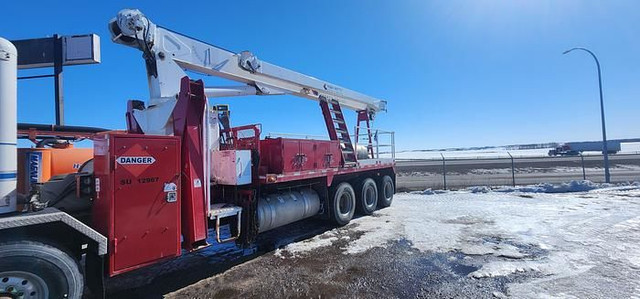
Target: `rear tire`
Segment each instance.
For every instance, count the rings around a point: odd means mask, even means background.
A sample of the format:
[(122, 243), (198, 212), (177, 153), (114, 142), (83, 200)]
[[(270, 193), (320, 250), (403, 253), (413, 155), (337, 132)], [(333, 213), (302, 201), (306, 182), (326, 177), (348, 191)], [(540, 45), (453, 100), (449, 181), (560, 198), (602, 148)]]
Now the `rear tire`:
[(360, 183), (356, 193), (357, 195), (357, 208), (358, 212), (364, 215), (370, 215), (376, 210), (378, 201), (378, 189), (376, 184), (374, 180), (370, 178), (366, 178)]
[(65, 252), (55, 247), (35, 241), (22, 240), (0, 243), (0, 289), (4, 290), (0, 296), (34, 298), (81, 298), (84, 286), (83, 276), (75, 259)]
[(388, 207), (391, 205), (395, 191), (394, 186), (393, 180), (390, 176), (386, 175), (380, 180), (378, 188), (379, 192), (378, 208), (382, 208)]
[(332, 219), (337, 225), (342, 226), (348, 224), (353, 217), (355, 211), (356, 203), (356, 198), (354, 190), (350, 184), (346, 182), (343, 182), (338, 185), (332, 193), (332, 198), (330, 206), (331, 211)]

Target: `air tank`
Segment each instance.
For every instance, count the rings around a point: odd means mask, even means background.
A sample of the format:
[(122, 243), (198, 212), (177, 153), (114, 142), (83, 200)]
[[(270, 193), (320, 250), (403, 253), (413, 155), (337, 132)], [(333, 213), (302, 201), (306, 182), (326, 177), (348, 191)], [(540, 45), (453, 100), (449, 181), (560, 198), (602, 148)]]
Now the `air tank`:
[(318, 214), (320, 209), (320, 202), (319, 195), (314, 191), (310, 189), (299, 189), (295, 190), (270, 194), (262, 196), (258, 202), (258, 211), (257, 209), (259, 228), (259, 232), (263, 232), (300, 220), (313, 216)]
[(357, 159), (360, 160), (366, 159), (370, 159), (373, 157), (370, 157), (368, 147), (364, 145), (357, 145), (356, 151), (357, 155)]
[(16, 211), (17, 164), (17, 56), (17, 51), (14, 45), (6, 39), (0, 37), (0, 214), (12, 212)]

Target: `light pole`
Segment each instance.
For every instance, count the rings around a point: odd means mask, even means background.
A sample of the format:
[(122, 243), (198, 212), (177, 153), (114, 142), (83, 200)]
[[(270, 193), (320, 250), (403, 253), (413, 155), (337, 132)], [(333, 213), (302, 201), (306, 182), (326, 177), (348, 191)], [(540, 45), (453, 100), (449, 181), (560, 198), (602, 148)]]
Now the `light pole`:
[(602, 133), (603, 139), (603, 151), (605, 174), (605, 182), (610, 184), (609, 158), (608, 160), (608, 148), (606, 135), (605, 120), (604, 108), (602, 86), (602, 82), (600, 65), (598, 60), (595, 54), (591, 51), (585, 48), (580, 47), (576, 47), (566, 51), (562, 54), (567, 54), (575, 50), (581, 50), (586, 52), (590, 54), (594, 59), (596, 63), (597, 67), (599, 83), (600, 106), (601, 110)]

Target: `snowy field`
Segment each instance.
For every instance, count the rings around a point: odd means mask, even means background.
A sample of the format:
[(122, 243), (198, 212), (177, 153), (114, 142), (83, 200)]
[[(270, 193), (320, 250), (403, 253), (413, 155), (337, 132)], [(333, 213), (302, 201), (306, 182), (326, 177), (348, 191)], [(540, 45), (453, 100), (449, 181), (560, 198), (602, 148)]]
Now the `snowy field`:
[[(422, 151), (418, 150), (414, 151), (406, 151), (396, 152), (396, 159), (441, 159), (442, 155), (446, 158), (470, 159), (493, 158), (509, 158), (509, 153), (514, 157), (522, 158), (527, 157), (546, 157), (552, 148), (508, 150), (504, 146), (480, 150), (428, 150)], [(633, 143), (622, 143), (620, 154), (635, 154), (640, 153), (640, 142), (635, 142)], [(585, 155), (599, 154), (595, 152), (584, 152)]]

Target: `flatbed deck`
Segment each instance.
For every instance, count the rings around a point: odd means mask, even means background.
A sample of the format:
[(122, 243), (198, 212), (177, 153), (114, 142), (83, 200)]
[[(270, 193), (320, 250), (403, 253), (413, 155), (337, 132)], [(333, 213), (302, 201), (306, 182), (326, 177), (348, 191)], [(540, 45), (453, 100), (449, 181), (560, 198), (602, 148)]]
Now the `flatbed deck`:
[(261, 184), (273, 184), (285, 182), (289, 182), (299, 180), (327, 177), (330, 184), (333, 177), (339, 175), (348, 174), (379, 169), (384, 169), (395, 168), (395, 161), (392, 159), (381, 158), (383, 159), (364, 159), (357, 162), (355, 166), (351, 167), (345, 167), (329, 168), (316, 170), (298, 171), (280, 174), (272, 174), (260, 175), (259, 178)]

